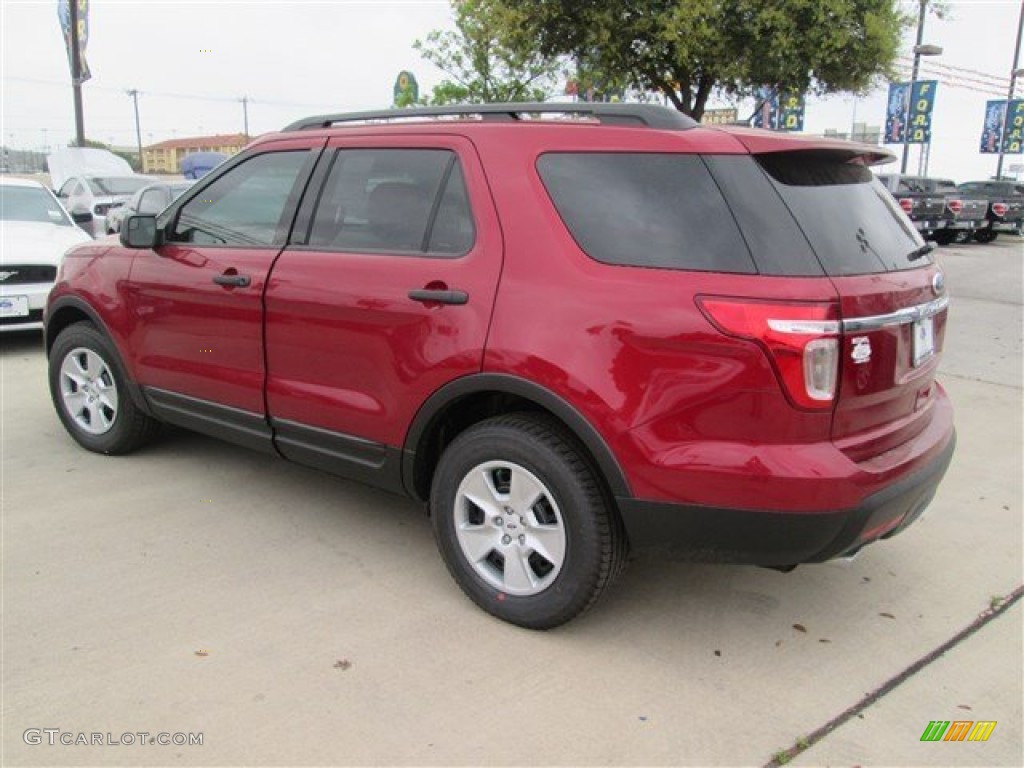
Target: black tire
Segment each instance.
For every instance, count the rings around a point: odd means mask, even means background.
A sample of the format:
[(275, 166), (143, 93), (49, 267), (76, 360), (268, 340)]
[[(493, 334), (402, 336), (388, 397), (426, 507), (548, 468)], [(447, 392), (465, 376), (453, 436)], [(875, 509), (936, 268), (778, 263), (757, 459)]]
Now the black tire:
[(939, 231), (932, 234), (932, 238), (939, 246), (947, 246), (954, 242), (956, 235), (955, 231)]
[(126, 385), (127, 380), (119, 357), (112, 343), (89, 322), (80, 322), (66, 328), (57, 336), (49, 355), (49, 384), (51, 396), (59, 418), (73, 439), (88, 450), (106, 454), (123, 454), (133, 451), (151, 440), (159, 430), (160, 423), (142, 412), (133, 401)]
[(986, 244), (994, 241), (997, 237), (998, 233), (989, 229), (975, 231), (974, 238), (978, 243)]
[[(476, 604), (498, 618), (529, 629), (550, 629), (569, 621), (593, 605), (623, 568), (628, 550), (627, 538), (617, 511), (607, 499), (594, 471), (573, 439), (554, 421), (532, 414), (512, 414), (486, 420), (460, 434), (445, 451), (435, 472), (430, 504), (435, 537), (444, 560), (455, 581)], [(478, 480), (495, 493), (486, 499), (488, 509), (471, 502), (463, 492)], [(470, 528), (481, 553), (490, 548), (487, 555), (473, 560), (462, 546)], [(525, 578), (531, 584), (518, 594), (514, 583)], [(522, 502), (537, 490), (534, 481), (539, 482), (540, 494), (534, 502)], [(515, 494), (522, 489), (530, 489), (517, 501)], [(556, 543), (562, 533), (562, 549)]]

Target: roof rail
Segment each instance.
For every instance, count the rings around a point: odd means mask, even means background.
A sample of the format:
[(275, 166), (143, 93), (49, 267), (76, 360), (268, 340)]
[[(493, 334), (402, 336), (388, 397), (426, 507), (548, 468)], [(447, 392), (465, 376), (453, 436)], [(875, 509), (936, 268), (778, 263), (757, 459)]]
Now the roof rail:
[(561, 103), (509, 103), (452, 105), (440, 107), (424, 107), (319, 115), (297, 121), (284, 128), (286, 132), (330, 127), (339, 123), (462, 116), (477, 117), (485, 121), (514, 122), (523, 119), (522, 115), (539, 114), (570, 114), (598, 120), (603, 124), (639, 126), (665, 130), (687, 130), (699, 124), (691, 118), (673, 109), (651, 104), (597, 103), (586, 102)]

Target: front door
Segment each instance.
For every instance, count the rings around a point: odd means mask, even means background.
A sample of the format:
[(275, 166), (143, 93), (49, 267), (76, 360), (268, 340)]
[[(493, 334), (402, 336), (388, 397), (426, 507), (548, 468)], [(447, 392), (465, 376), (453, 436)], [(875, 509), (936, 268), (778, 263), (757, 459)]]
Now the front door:
[(244, 444), (258, 443), (269, 449), (269, 429), (266, 424), (263, 394), (262, 296), (270, 270), (286, 239), (301, 193), (323, 142), (294, 141), (269, 144), (204, 185), (171, 213), (164, 227), (165, 243), (135, 258), (128, 287), (129, 303), (135, 322), (128, 348), (133, 350), (135, 375), (159, 417)]

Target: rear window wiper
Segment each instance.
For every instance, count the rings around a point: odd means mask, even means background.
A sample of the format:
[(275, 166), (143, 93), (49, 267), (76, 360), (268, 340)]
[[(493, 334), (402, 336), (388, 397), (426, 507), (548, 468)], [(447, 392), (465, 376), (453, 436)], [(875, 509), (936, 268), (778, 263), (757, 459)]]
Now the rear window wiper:
[(933, 251), (937, 247), (935, 242), (926, 242), (925, 244), (907, 254), (905, 258), (909, 261), (915, 261), (925, 256)]

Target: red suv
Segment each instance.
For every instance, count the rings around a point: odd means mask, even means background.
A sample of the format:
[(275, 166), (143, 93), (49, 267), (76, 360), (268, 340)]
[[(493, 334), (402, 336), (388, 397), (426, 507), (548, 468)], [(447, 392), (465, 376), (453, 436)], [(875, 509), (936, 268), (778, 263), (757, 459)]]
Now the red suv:
[(87, 449), (116, 455), (141, 446), (166, 421), (427, 501), (439, 547), (456, 582), (484, 610), (523, 627), (552, 628), (591, 606), (620, 570), (630, 546), (649, 544), (690, 558), (781, 567), (845, 556), (910, 524), (928, 504), (951, 459), (955, 441), (951, 404), (935, 377), (948, 312), (943, 277), (913, 225), (867, 168), (892, 157), (877, 147), (736, 128), (704, 127), (673, 111), (646, 105), (506, 104), (395, 112), (317, 116), (260, 139), (202, 180), (158, 216), (131, 216), (119, 236), (79, 247), (67, 255), (49, 300), (46, 332), (52, 400), (70, 435)]

